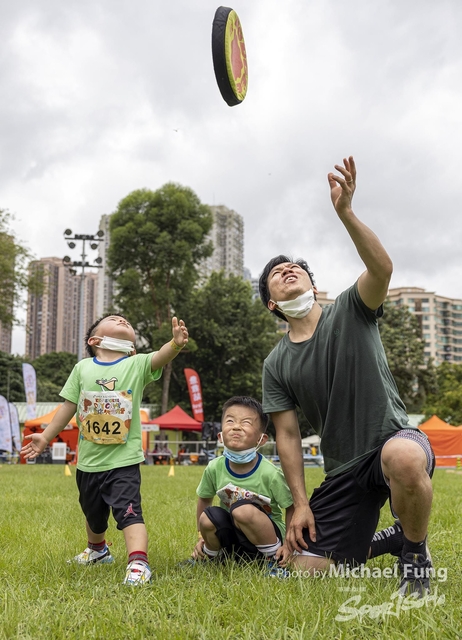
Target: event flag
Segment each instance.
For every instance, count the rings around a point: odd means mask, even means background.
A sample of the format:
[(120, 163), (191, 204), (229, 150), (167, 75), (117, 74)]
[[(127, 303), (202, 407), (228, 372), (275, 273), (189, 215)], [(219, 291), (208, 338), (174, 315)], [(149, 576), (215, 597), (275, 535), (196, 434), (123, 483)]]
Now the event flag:
[(19, 451), (21, 448), (21, 441), (20, 428), (19, 417), (17, 409), (15, 405), (11, 403), (9, 403), (10, 414), (11, 430), (13, 441), (13, 448)]
[(12, 453), (12, 439), (10, 421), (10, 416), (8, 402), (4, 396), (0, 396), (0, 450), (7, 451), (8, 453)]
[(199, 375), (193, 369), (185, 368), (184, 371), (188, 387), (191, 405), (194, 419), (200, 422), (204, 422), (203, 405), (201, 386)]
[(26, 411), (28, 420), (36, 418), (36, 373), (34, 368), (31, 364), (23, 363), (22, 366), (25, 391), (27, 404)]

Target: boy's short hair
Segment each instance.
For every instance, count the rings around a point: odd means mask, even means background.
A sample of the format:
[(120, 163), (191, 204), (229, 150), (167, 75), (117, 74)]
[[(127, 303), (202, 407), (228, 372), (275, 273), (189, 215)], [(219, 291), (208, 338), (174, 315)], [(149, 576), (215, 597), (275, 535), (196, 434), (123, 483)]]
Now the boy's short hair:
[[(315, 286), (315, 282), (313, 273), (310, 269), (306, 261), (302, 259), (293, 260), (290, 256), (282, 255), (282, 254), (269, 261), (264, 268), (259, 280), (259, 289), (260, 297), (265, 307), (268, 308), (268, 304), (270, 297), (268, 283), (268, 278), (271, 271), (278, 265), (284, 263), (291, 263), (299, 265), (304, 270), (307, 272), (310, 278), (312, 285)], [(285, 316), (277, 309), (270, 311), (283, 320), (287, 320)]]
[(224, 417), (226, 410), (232, 406), (242, 406), (247, 407), (253, 410), (258, 414), (260, 421), (260, 429), (262, 433), (266, 432), (269, 422), (269, 415), (264, 412), (261, 403), (255, 399), (251, 397), (247, 396), (234, 396), (226, 401), (223, 406), (222, 413), (222, 422)]
[(120, 317), (124, 319), (128, 320), (123, 314), (119, 313), (107, 313), (98, 319), (91, 325), (87, 331), (85, 338), (85, 347), (87, 352), (90, 357), (96, 355), (94, 349), (88, 343), (89, 338), (93, 336), (96, 332), (96, 329), (101, 321), (108, 317), (113, 317), (111, 316)]

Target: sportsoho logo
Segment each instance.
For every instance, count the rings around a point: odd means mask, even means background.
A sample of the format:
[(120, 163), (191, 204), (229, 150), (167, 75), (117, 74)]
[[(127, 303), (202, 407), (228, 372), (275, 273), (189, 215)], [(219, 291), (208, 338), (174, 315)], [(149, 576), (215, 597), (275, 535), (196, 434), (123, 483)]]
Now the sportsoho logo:
[(415, 593), (403, 598), (398, 590), (390, 596), (390, 600), (377, 605), (369, 604), (364, 604), (358, 607), (361, 602), (362, 596), (358, 595), (353, 596), (341, 604), (339, 608), (335, 620), (339, 622), (346, 622), (358, 618), (360, 622), (365, 618), (375, 619), (380, 618), (384, 619), (389, 616), (398, 618), (402, 612), (420, 608), (433, 609), (445, 603), (445, 595), (438, 596), (438, 591), (436, 587), (434, 594), (425, 596), (422, 598), (417, 598)]

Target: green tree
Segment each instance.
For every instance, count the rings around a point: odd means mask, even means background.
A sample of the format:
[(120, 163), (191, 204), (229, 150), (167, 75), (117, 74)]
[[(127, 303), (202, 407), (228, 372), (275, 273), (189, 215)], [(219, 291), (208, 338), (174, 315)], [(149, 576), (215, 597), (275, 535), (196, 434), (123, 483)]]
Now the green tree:
[(73, 367), (77, 363), (77, 358), (75, 354), (64, 352), (52, 352), (40, 356), (31, 362), (36, 372), (37, 382), (37, 401), (44, 402), (63, 402), (59, 394), (67, 379)]
[(0, 351), (0, 395), (2, 395), (11, 402), (22, 402), (26, 401), (22, 371), (22, 363), (25, 361), (20, 357), (5, 353)]
[(11, 327), (17, 320), (16, 311), (22, 300), (22, 295), (29, 285), (28, 263), (31, 258), (31, 254), (16, 238), (10, 227), (12, 216), (7, 210), (0, 209), (0, 322), (7, 327)]
[[(120, 202), (116, 211), (111, 217), (110, 229), (111, 237), (108, 255), (108, 266), (116, 284), (115, 308), (128, 317), (148, 350), (158, 349), (171, 335), (171, 317), (176, 314), (182, 316), (185, 303), (197, 281), (199, 262), (212, 254), (213, 247), (207, 236), (212, 224), (212, 217), (209, 207), (203, 205), (191, 189), (172, 183), (168, 183), (156, 191), (143, 189), (132, 192)], [(163, 374), (162, 413), (167, 410), (171, 368), (168, 364)]]
[(435, 390), (428, 397), (422, 409), (427, 419), (435, 415), (452, 425), (457, 426), (462, 425), (462, 365), (446, 362), (444, 362), (436, 368), (436, 374), (437, 382)]
[(182, 362), (174, 361), (173, 368), (175, 382), (172, 386), (172, 394), (178, 402), (183, 401), (184, 408), (190, 411), (186, 384), (183, 367), (191, 367), (199, 374), (203, 391), (204, 417), (206, 421), (219, 421), (221, 417), (221, 407), (225, 400), (234, 395), (249, 395), (261, 400), (261, 378), (263, 361), (280, 338), (273, 316), (265, 309), (260, 300), (253, 300), (250, 283), (235, 275), (226, 276), (221, 272), (212, 274), (204, 286), (195, 290), (187, 306), (187, 324), (197, 346), (195, 351), (188, 352)]
[(401, 397), (405, 403), (409, 412), (419, 412), (427, 394), (434, 388), (435, 380), (434, 368), (431, 361), (426, 362), (424, 354), (424, 343), (421, 337), (421, 332), (418, 320), (406, 307), (392, 304), (387, 299), (384, 304), (384, 312), (383, 317), (379, 319), (379, 329), (391, 372), (395, 380)]

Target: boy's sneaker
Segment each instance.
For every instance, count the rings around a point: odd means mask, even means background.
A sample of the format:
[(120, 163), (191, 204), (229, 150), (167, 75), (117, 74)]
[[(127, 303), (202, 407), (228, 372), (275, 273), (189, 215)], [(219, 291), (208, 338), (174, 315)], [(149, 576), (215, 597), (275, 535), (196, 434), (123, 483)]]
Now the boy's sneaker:
[(125, 578), (123, 584), (134, 586), (141, 586), (147, 584), (151, 582), (151, 577), (152, 573), (150, 567), (146, 563), (136, 560), (134, 560), (127, 565)]
[(68, 561), (68, 563), (76, 562), (77, 564), (84, 565), (101, 564), (112, 563), (114, 559), (110, 552), (107, 546), (100, 552), (91, 549), (87, 547), (83, 552), (75, 556), (73, 559)]
[(431, 556), (427, 545), (426, 544), (425, 554), (417, 554), (409, 553), (401, 556), (398, 561), (402, 577), (398, 591), (400, 596), (404, 597), (411, 594), (417, 594), (416, 597), (420, 599), (430, 594), (430, 578), (434, 573)]
[(290, 572), (286, 568), (278, 566), (277, 560), (273, 559), (267, 561), (266, 568), (266, 574), (268, 577), (284, 579), (290, 577)]

